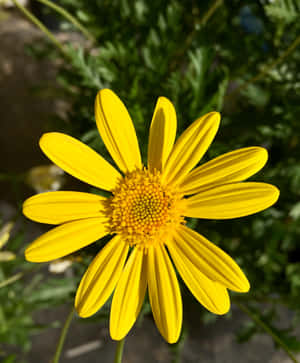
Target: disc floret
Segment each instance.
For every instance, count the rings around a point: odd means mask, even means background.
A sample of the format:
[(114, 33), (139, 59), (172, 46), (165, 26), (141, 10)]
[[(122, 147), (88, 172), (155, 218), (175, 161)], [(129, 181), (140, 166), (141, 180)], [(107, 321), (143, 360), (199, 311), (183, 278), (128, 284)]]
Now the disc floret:
[(163, 240), (176, 224), (182, 223), (183, 219), (180, 210), (180, 195), (169, 187), (162, 184), (159, 172), (150, 173), (147, 169), (143, 169), (128, 173), (119, 183), (112, 196), (109, 200), (108, 206), (110, 219), (110, 233), (115, 233), (119, 234), (131, 245), (135, 245), (144, 248), (158, 241), (164, 242)]

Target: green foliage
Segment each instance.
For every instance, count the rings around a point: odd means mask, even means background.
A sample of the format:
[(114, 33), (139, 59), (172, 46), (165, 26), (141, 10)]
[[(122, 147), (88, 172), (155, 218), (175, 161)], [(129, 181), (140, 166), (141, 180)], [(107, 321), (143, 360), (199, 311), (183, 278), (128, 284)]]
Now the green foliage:
[[(35, 323), (32, 314), (42, 309), (47, 309), (65, 303), (71, 303), (74, 296), (75, 289), (78, 283), (78, 277), (66, 278), (58, 278), (50, 275), (44, 267), (42, 271), (40, 265), (32, 265), (24, 260), (23, 251), (23, 233), (19, 232), (14, 238), (10, 238), (7, 244), (7, 249), (17, 255), (14, 260), (0, 263), (0, 299), (1, 303), (0, 308), (0, 358), (4, 355), (8, 346), (18, 346), (25, 352), (31, 348), (31, 342), (30, 335), (36, 334), (49, 327), (55, 327), (60, 326), (60, 322), (54, 320), (51, 324), (44, 325)], [(13, 355), (8, 355), (3, 362), (14, 362), (16, 357)]]
[(275, 22), (283, 22), (287, 24), (291, 23), (298, 19), (299, 21), (300, 13), (300, 4), (299, 0), (277, 0), (267, 4), (265, 6), (266, 14)]
[[(282, 192), (278, 203), (267, 211), (241, 219), (221, 221), (189, 220), (199, 232), (220, 246), (234, 258), (246, 273), (252, 286), (249, 294), (235, 296), (236, 301), (245, 300), (260, 319), (293, 351), (299, 351), (299, 343), (294, 334), (294, 324), (283, 330), (276, 325), (278, 306), (283, 304), (300, 316), (300, 250), (298, 244), (300, 233), (300, 171), (299, 160), (300, 128), (300, 108), (299, 104), (300, 76), (298, 71), (300, 55), (299, 46), (277, 66), (268, 70), (258, 83), (247, 83), (263, 69), (280, 56), (299, 34), (299, 1), (288, 0), (259, 2), (235, 0), (223, 3), (203, 25), (203, 19), (212, 3), (207, 2), (144, 0), (105, 0), (99, 1), (61, 0), (60, 4), (74, 14), (97, 40), (93, 45), (83, 40), (66, 44), (68, 59), (59, 59), (58, 80), (62, 99), (72, 106), (65, 120), (57, 117), (52, 130), (66, 132), (80, 139), (110, 159), (96, 130), (93, 106), (95, 96), (99, 89), (106, 87), (113, 89), (127, 105), (136, 127), (144, 160), (146, 156), (148, 131), (157, 96), (163, 95), (171, 99), (177, 110), (179, 133), (196, 118), (209, 111), (217, 110), (222, 113), (221, 128), (204, 161), (231, 150), (252, 145), (260, 145), (268, 149), (270, 155), (266, 168), (251, 179), (276, 184)], [(0, 289), (0, 300), (4, 302), (0, 308), (0, 341), (29, 348), (29, 335), (41, 328), (33, 322), (32, 313), (37, 310), (71, 301), (83, 271), (102, 244), (95, 244), (83, 250), (83, 261), (75, 263), (73, 276), (60, 278), (37, 272)], [(27, 272), (31, 267), (19, 256), (16, 261), (7, 262), (0, 266), (0, 282), (19, 272)], [(57, 60), (61, 55), (46, 42), (31, 45), (31, 53), (37, 57)], [(263, 331), (255, 322), (250, 322), (239, 334), (239, 341), (247, 341), (254, 335)], [(108, 317), (109, 303), (90, 321), (98, 322)], [(201, 314), (205, 323), (212, 322), (214, 316), (208, 312)], [(271, 304), (271, 309), (265, 313), (257, 302)], [(174, 359), (179, 356), (181, 341), (174, 349)], [(241, 84), (246, 85), (241, 92), (230, 93)], [(22, 237), (11, 250), (19, 252)], [(148, 301), (143, 308), (143, 315), (149, 313)], [(68, 23), (62, 23), (62, 29), (73, 29)], [(7, 356), (7, 362), (13, 362), (14, 356)]]

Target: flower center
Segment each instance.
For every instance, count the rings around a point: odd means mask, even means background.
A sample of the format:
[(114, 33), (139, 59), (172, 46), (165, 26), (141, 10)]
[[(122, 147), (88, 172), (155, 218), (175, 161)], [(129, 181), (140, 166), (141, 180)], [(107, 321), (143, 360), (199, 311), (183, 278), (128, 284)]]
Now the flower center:
[(146, 169), (129, 173), (122, 179), (117, 188), (113, 191), (113, 195), (109, 200), (110, 233), (118, 233), (131, 245), (137, 245), (143, 248), (147, 247), (151, 244), (158, 242), (164, 242), (163, 240), (166, 236), (176, 224), (182, 223), (183, 219), (181, 216), (180, 206), (180, 198), (179, 194), (173, 191), (168, 187), (161, 184), (160, 176), (159, 172), (151, 173)]

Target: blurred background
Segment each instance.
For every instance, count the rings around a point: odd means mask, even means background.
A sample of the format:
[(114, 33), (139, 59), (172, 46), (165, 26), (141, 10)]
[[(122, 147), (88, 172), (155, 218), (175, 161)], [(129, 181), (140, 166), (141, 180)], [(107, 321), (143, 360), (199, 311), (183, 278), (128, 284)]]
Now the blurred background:
[[(221, 127), (203, 162), (223, 153), (242, 147), (263, 145), (269, 152), (268, 164), (253, 180), (275, 184), (282, 192), (276, 205), (261, 213), (240, 219), (222, 221), (188, 220), (190, 225), (230, 254), (244, 270), (252, 285), (250, 293), (241, 295), (232, 293), (232, 310), (227, 316), (218, 317), (206, 311), (181, 284), (184, 303), (184, 325), (180, 342), (171, 346), (164, 342), (155, 327), (147, 300), (138, 321), (126, 340), (123, 362), (223, 363), (244, 362), (287, 363), (300, 361), (300, 161), (300, 45), (300, 0), (234, 0), (230, 1), (162, 0), (68, 0), (52, 1), (48, 0), (16, 1), (0, 0), (0, 238), (0, 361), (4, 363), (49, 362), (53, 357), (63, 324), (72, 306), (77, 285), (91, 259), (103, 245), (102, 240), (64, 259), (48, 264), (32, 264), (24, 261), (24, 249), (32, 240), (51, 227), (31, 222), (22, 217), (22, 201), (36, 193), (60, 189), (90, 191), (94, 190), (66, 174), (48, 161), (37, 145), (40, 137), (46, 131), (64, 132), (81, 140), (111, 160), (97, 132), (93, 109), (97, 90), (108, 86), (117, 93), (127, 106), (135, 125), (145, 161), (148, 130), (156, 100), (160, 96), (166, 96), (175, 104), (178, 120), (178, 134), (198, 117), (213, 109), (222, 113)], [(64, 363), (113, 362), (115, 344), (108, 336), (109, 301), (93, 318), (73, 320), (60, 361)]]

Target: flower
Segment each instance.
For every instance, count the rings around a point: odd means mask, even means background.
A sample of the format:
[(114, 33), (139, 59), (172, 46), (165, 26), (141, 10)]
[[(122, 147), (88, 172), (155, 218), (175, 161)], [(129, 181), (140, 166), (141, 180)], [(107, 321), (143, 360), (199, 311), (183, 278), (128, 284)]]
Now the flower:
[(51, 160), (66, 172), (95, 187), (112, 192), (108, 198), (93, 194), (69, 191), (49, 192), (33, 196), (25, 201), (23, 211), (28, 218), (39, 222), (60, 225), (36, 239), (25, 251), (26, 259), (33, 262), (44, 262), (63, 257), (90, 244), (108, 234), (114, 236), (97, 255), (82, 278), (75, 299), (76, 310), (81, 317), (89, 317), (100, 309), (114, 291), (110, 315), (110, 334), (113, 339), (120, 340), (127, 334), (137, 319), (147, 290), (155, 322), (162, 336), (170, 343), (175, 343), (179, 338), (182, 322), (182, 302), (180, 290), (173, 264), (194, 296), (205, 308), (216, 314), (224, 314), (229, 310), (230, 302), (227, 289), (239, 292), (247, 292), (250, 287), (249, 282), (237, 264), (224, 252), (204, 237), (186, 226), (184, 218), (224, 219), (242, 217), (265, 209), (275, 203), (279, 195), (278, 189), (270, 184), (243, 181), (261, 169), (267, 161), (267, 151), (260, 147), (246, 147), (220, 156), (204, 164), (194, 168), (209, 147), (219, 127), (220, 115), (215, 111), (198, 118), (175, 142), (177, 120), (174, 107), (167, 98), (161, 97), (157, 101), (150, 129), (147, 167), (143, 166), (137, 139), (133, 124), (126, 108), (119, 98), (110, 89), (103, 89), (96, 95), (95, 110), (97, 126), (103, 141), (121, 173), (93, 150), (76, 139), (61, 133), (45, 133), (40, 140), (40, 147)]

